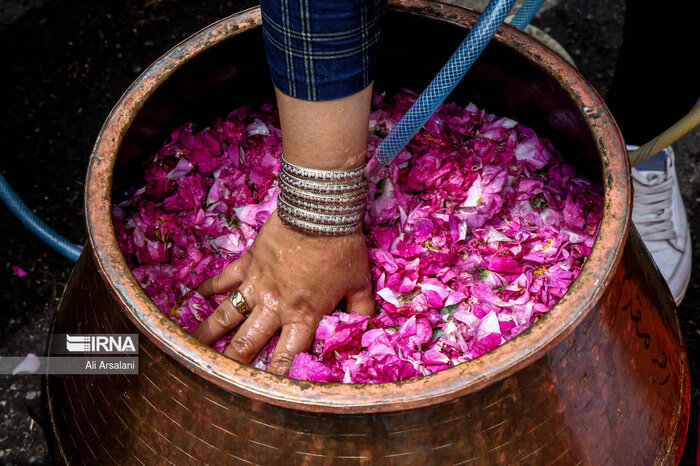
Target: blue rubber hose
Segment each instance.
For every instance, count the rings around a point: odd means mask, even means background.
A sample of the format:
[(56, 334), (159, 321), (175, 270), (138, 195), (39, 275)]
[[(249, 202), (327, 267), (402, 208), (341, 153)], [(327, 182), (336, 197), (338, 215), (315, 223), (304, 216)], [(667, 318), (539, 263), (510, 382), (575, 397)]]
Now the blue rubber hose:
[(530, 23), (543, 4), (544, 4), (545, 0), (529, 0), (524, 3), (510, 23), (510, 24), (522, 30)]
[[(376, 152), (377, 159), (385, 165), (389, 165), (439, 107), (459, 83), (483, 51), (501, 25), (514, 4), (516, 0), (491, 0), (467, 36), (429, 85), (379, 145)], [(542, 4), (544, 0), (528, 0), (518, 12), (515, 18), (523, 28), (527, 25)]]
[(64, 238), (39, 219), (19, 197), (9, 184), (3, 175), (0, 172), (0, 198), (13, 214), (33, 233), (46, 244), (70, 260), (76, 262), (81, 253), (81, 248)]

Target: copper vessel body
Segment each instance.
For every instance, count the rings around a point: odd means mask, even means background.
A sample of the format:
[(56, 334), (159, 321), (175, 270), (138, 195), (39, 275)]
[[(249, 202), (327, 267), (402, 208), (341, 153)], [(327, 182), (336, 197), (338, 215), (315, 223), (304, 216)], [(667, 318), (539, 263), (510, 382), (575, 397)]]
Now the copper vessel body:
[[(259, 9), (251, 9), (217, 22), (177, 46), (146, 70), (124, 95), (104, 124), (92, 154), (86, 187), (86, 218), (90, 239), (71, 276), (55, 318), (52, 333), (139, 333), (139, 376), (46, 376), (44, 395), (52, 426), (56, 459), (71, 464), (246, 464), (541, 464), (677, 464), (684, 445), (689, 411), (689, 368), (671, 294), (630, 222), (631, 192), (629, 166), (620, 132), (599, 96), (581, 76), (558, 55), (515, 28), (503, 27), (451, 99), (463, 103), (472, 101), (492, 112), (515, 118), (553, 140), (569, 160), (603, 184), (605, 191), (605, 212), (596, 244), (578, 279), (559, 303), (532, 327), (512, 341), (475, 360), (430, 376), (400, 383), (372, 385), (311, 384), (276, 376), (229, 360), (185, 334), (149, 301), (128, 269), (117, 244), (111, 220), (111, 204), (135, 178), (142, 160), (166, 139), (169, 129), (191, 119), (205, 124), (239, 105), (271, 101), (273, 95), (263, 52)], [(416, 0), (390, 2), (375, 87), (391, 91), (397, 87), (423, 88), (476, 19), (476, 14), (461, 7)]]

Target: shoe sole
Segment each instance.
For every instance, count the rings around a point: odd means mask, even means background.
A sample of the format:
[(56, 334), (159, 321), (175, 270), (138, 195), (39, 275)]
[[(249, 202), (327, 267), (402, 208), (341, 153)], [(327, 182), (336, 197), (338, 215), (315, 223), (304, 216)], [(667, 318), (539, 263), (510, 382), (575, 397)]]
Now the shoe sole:
[(683, 284), (679, 291), (678, 295), (673, 297), (677, 307), (679, 307), (685, 296), (690, 284), (692, 273), (692, 240), (690, 234), (688, 230), (685, 243), (684, 253), (681, 259), (681, 263), (685, 262), (687, 263), (681, 265), (682, 268), (687, 268), (687, 274)]
[(691, 275), (688, 275), (688, 277), (685, 282), (678, 296), (674, 298), (675, 303), (678, 308), (684, 299), (690, 283)]

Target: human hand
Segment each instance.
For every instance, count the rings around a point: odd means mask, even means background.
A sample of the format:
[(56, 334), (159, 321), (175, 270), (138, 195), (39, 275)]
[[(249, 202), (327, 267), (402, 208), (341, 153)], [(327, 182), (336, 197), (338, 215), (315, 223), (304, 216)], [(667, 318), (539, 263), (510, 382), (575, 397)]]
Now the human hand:
[(220, 273), (199, 285), (198, 292), (207, 298), (214, 294), (227, 294), (239, 289), (252, 312), (246, 320), (228, 298), (193, 332), (193, 336), (209, 346), (243, 322), (224, 354), (242, 363), (248, 364), (275, 333), (281, 329), (280, 339), (273, 353), (269, 371), (283, 376), (288, 373), (295, 355), (309, 349), (321, 318), (330, 313), (344, 297), (347, 311), (365, 315), (374, 315), (375, 309), (369, 272), (366, 244), (362, 232), (340, 237), (317, 237), (300, 232), (283, 224), (275, 211), (263, 226), (254, 242), (243, 256), (229, 265)]

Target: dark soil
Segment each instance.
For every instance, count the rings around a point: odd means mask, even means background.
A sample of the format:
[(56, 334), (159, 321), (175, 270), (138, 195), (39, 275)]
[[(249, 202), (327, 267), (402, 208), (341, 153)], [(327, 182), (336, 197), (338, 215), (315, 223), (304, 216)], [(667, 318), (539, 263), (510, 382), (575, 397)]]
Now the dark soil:
[[(176, 43), (216, 20), (252, 5), (253, 1), (165, 0), (3, 0), (0, 8), (0, 111), (1, 171), (27, 204), (58, 232), (80, 245), (86, 240), (82, 212), (83, 183), (90, 151), (104, 119), (119, 97), (140, 72)], [(0, 356), (20, 356), (30, 352), (43, 353), (48, 326), (73, 265), (32, 236), (3, 206), (0, 210), (3, 249), (0, 264), (0, 280), (4, 283), (0, 316)], [(621, 0), (582, 0), (560, 3), (556, 3), (537, 17), (533, 23), (558, 40), (572, 55), (583, 75), (604, 95), (612, 76), (621, 36), (625, 3)], [(30, 415), (41, 416), (39, 376), (0, 376), (0, 464), (50, 464), (42, 429)], [(684, 465), (695, 464), (700, 380), (698, 362), (700, 335), (696, 312), (700, 298), (700, 284), (693, 282), (679, 313), (688, 346), (692, 378), (692, 412)], [(688, 212), (700, 211), (700, 130), (696, 130), (675, 146), (681, 182)], [(691, 229), (696, 239), (700, 237), (700, 217), (691, 216)], [(26, 269), (30, 274), (22, 279), (11, 273), (13, 264)], [(695, 261), (699, 261), (700, 242), (694, 241)]]

